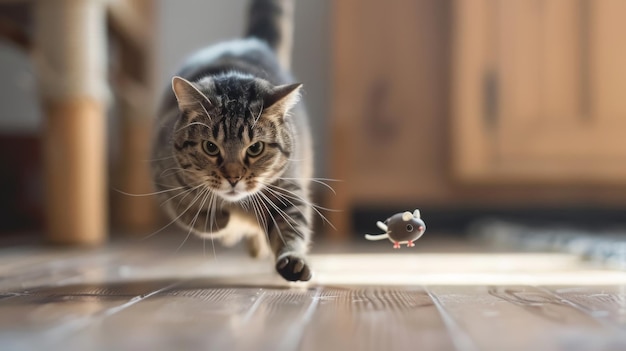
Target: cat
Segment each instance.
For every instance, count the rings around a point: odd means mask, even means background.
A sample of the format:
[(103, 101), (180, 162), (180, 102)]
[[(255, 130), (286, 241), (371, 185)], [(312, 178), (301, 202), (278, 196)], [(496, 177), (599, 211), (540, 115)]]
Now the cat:
[(253, 0), (249, 7), (247, 31), (243, 38), (216, 44), (193, 53), (182, 65), (162, 99), (155, 126), (156, 133), (152, 147), (152, 173), (153, 181), (168, 216), (181, 227), (203, 238), (216, 239), (228, 247), (245, 238), (251, 257), (266, 257), (273, 254), (276, 270), (286, 281), (306, 281), (311, 279), (312, 271), (307, 260), (310, 245), (313, 207), (309, 189), (313, 171), (312, 138), (305, 109), (300, 101), (302, 84), (295, 82), (289, 71), (290, 52), (292, 43), (293, 0)]

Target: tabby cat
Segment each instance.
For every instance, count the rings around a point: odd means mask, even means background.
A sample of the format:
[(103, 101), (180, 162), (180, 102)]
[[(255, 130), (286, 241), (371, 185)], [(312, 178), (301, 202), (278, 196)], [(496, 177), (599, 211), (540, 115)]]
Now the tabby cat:
[(153, 145), (153, 180), (167, 213), (177, 224), (201, 237), (219, 240), (228, 247), (245, 238), (252, 257), (274, 256), (276, 271), (287, 281), (308, 281), (312, 275), (306, 257), (310, 242), (313, 205), (310, 200), (309, 187), (313, 169), (311, 138), (306, 115), (299, 101), (302, 84), (295, 83), (288, 71), (293, 11), (292, 0), (253, 0), (249, 10), (247, 33), (242, 39), (216, 44), (191, 55), (172, 79), (172, 86), (164, 96), (157, 120), (156, 135)]

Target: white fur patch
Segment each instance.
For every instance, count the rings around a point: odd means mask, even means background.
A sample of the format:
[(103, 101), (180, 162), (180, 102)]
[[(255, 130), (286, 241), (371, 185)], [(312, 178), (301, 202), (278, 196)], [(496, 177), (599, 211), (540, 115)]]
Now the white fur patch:
[(238, 243), (242, 238), (257, 235), (265, 235), (257, 223), (246, 216), (236, 212), (231, 212), (229, 221), (226, 227), (218, 231), (210, 233), (197, 233), (198, 237), (210, 239), (211, 238), (220, 240), (224, 246), (231, 247)]

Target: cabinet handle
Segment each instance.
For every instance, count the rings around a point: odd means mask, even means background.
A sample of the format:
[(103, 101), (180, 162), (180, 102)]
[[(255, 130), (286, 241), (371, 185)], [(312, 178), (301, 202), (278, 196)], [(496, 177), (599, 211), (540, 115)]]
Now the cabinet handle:
[(580, 57), (580, 95), (579, 106), (581, 118), (587, 120), (591, 119), (591, 93), (590, 66), (590, 32), (590, 11), (592, 11), (591, 5), (588, 0), (579, 0), (580, 7), (580, 22), (579, 31), (580, 49), (579, 53)]
[(495, 128), (497, 124), (499, 107), (498, 94), (498, 84), (497, 73), (492, 69), (488, 69), (485, 73), (483, 78), (484, 116), (485, 122), (487, 126), (491, 128)]

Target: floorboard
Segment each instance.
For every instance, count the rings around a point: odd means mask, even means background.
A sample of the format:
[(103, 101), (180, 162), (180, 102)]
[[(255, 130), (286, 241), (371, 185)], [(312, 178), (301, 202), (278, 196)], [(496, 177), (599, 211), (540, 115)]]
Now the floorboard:
[(610, 338), (617, 335), (590, 316), (555, 298), (533, 287), (506, 286), (502, 287), (472, 286), (463, 287), (435, 286), (428, 289), (441, 303), (441, 307), (451, 317), (460, 329), (450, 331), (456, 337), (455, 333), (463, 332), (472, 342), (472, 350), (569, 350), (576, 345), (587, 344), (591, 346), (599, 339)]
[(609, 285), (611, 286), (577, 287), (545, 287), (552, 293), (559, 298), (582, 311), (583, 311), (606, 324), (626, 331), (626, 285)]
[(426, 350), (453, 350), (453, 344), (433, 303), (424, 289), (419, 287), (392, 288), (386, 287), (355, 287), (351, 288), (325, 287), (319, 299), (319, 305), (305, 332), (302, 342), (302, 350), (356, 349), (361, 350), (399, 350), (420, 348)]
[(453, 252), (425, 247), (400, 252), (388, 251), (386, 246), (359, 252), (358, 247), (325, 250), (324, 245), (311, 257), (316, 276), (312, 283), (288, 284), (276, 275), (269, 260), (256, 261), (246, 257), (242, 248), (205, 250), (198, 244), (178, 249), (179, 243), (155, 240), (148, 242), (123, 242), (93, 250), (69, 250), (38, 247), (15, 247), (0, 250), (0, 350), (307, 350), (538, 350), (626, 350), (626, 272), (588, 266), (581, 258), (570, 255), (522, 254), (469, 250), (465, 253), (456, 245)]

